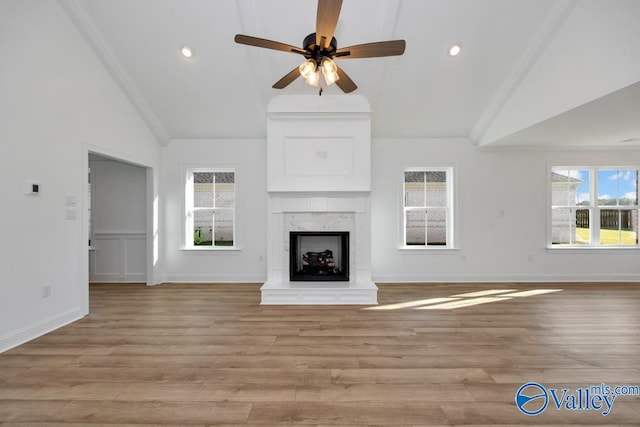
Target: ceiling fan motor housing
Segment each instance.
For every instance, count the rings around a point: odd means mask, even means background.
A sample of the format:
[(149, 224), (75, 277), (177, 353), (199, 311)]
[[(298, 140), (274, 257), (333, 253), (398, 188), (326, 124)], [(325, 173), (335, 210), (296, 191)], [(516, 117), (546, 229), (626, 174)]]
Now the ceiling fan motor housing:
[(316, 44), (316, 33), (312, 33), (304, 38), (303, 43), (303, 47), (306, 52), (304, 56), (309, 59), (315, 59), (319, 66), (322, 59), (326, 57), (331, 58), (335, 56), (337, 48), (337, 40), (333, 36), (329, 45), (329, 49), (324, 49)]

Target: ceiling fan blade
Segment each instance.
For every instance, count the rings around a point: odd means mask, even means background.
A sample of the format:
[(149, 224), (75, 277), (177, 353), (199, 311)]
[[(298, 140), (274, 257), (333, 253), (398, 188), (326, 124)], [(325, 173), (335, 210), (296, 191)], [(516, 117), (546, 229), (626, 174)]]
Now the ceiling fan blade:
[(339, 79), (335, 83), (343, 92), (348, 93), (352, 92), (357, 89), (357, 85), (353, 81), (340, 67), (337, 67), (337, 72)]
[(318, 4), (316, 22), (316, 45), (317, 45), (326, 49), (328, 48), (334, 35), (338, 20), (342, 4), (342, 0), (318, 0)]
[(282, 89), (289, 85), (290, 84), (301, 75), (298, 67), (296, 67), (290, 72), (284, 76), (277, 82), (272, 86), (273, 88), (278, 89)]
[(368, 43), (341, 48), (336, 51), (336, 58), (347, 59), (365, 58), (391, 56), (402, 55), (405, 50), (406, 44), (405, 40), (393, 40), (391, 41), (387, 41)]
[(258, 47), (269, 49), (301, 54), (305, 54), (304, 50), (294, 46), (283, 43), (255, 37), (239, 34), (235, 35), (235, 42), (241, 44)]

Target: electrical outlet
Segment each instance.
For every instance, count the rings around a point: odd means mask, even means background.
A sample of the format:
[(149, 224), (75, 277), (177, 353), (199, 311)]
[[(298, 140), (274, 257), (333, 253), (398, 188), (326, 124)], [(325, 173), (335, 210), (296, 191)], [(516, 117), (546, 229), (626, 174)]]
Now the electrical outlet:
[(50, 296), (51, 294), (51, 284), (43, 284), (42, 287), (42, 298), (45, 298)]

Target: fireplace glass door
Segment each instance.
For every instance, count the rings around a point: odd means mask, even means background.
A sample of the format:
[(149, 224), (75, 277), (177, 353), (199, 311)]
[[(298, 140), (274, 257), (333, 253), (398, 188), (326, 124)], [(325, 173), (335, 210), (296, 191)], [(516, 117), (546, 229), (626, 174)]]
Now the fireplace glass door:
[(290, 281), (349, 281), (349, 232), (334, 232), (292, 231), (290, 235)]

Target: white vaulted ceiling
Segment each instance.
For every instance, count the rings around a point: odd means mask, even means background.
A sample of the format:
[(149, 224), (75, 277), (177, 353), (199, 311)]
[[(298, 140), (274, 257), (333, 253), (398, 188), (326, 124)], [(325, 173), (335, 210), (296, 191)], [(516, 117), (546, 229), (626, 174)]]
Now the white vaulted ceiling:
[[(354, 92), (369, 99), (373, 115), (372, 137), (413, 137), (466, 136), (479, 145), (569, 145), (640, 146), (640, 101), (638, 86), (640, 71), (640, 1), (631, 0), (344, 0), (335, 36), (339, 47), (391, 39), (405, 39), (407, 44), (405, 55), (385, 58), (340, 60), (339, 64), (360, 87)], [(58, 0), (163, 144), (173, 139), (266, 137), (266, 106), (275, 95), (313, 94), (316, 90), (299, 79), (281, 91), (270, 86), (302, 61), (299, 55), (235, 44), (233, 35), (240, 33), (300, 46), (304, 37), (314, 31), (317, 0)], [(185, 60), (178, 51), (183, 44), (192, 48), (196, 56)], [(455, 43), (463, 45), (460, 56), (448, 57), (448, 48)], [(323, 93), (346, 96), (334, 85)]]

